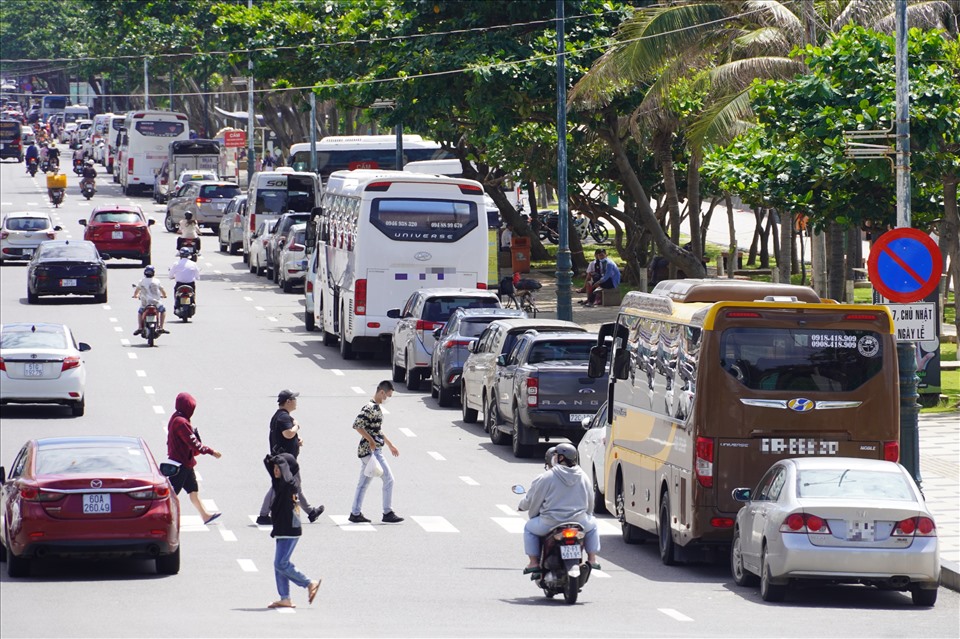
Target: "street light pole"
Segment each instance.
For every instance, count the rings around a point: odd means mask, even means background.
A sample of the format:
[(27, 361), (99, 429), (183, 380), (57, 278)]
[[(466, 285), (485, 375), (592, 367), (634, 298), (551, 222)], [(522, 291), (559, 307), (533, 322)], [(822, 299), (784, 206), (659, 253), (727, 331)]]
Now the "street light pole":
[[(248, 55), (248, 112), (247, 135), (248, 146), (247, 175), (247, 186), (251, 183), (253, 171), (255, 166), (255, 143), (254, 136), (255, 132), (254, 99), (254, 88), (253, 67), (252, 50)], [(248, 11), (252, 9), (252, 0), (247, 0)]]
[(316, 173), (318, 169), (317, 164), (317, 152), (316, 148), (317, 138), (316, 115), (316, 95), (311, 89), (310, 98), (310, 170)]
[(571, 300), (572, 278), (572, 261), (569, 246), (569, 220), (567, 183), (566, 112), (566, 86), (564, 32), (564, 0), (557, 0), (557, 93), (558, 173), (558, 224), (559, 242), (556, 267), (557, 287), (557, 319), (572, 321), (572, 304)]
[(148, 74), (149, 57), (144, 56), (144, 110), (149, 110), (149, 72)]

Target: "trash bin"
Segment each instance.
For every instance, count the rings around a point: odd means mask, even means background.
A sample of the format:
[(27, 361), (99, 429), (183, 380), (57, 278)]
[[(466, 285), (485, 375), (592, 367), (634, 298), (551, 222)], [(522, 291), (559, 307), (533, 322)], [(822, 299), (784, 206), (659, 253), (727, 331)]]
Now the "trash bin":
[(528, 273), (530, 270), (530, 242), (529, 238), (521, 236), (514, 236), (511, 241), (511, 265), (514, 273)]

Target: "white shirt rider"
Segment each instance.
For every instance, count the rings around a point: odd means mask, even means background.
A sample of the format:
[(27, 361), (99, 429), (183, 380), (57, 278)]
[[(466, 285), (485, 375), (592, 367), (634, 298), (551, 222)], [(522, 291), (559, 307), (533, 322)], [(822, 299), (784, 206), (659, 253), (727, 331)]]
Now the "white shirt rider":
[(181, 237), (191, 239), (197, 239), (199, 236), (199, 225), (193, 220), (182, 219), (179, 223), (179, 233)]
[(182, 257), (169, 269), (169, 278), (178, 283), (194, 283), (200, 278), (200, 271), (195, 262), (186, 257)]
[(152, 305), (159, 306), (161, 302), (161, 298), (165, 296), (165, 292), (161, 285), (156, 281), (155, 277), (145, 277), (137, 284), (137, 289), (142, 308)]

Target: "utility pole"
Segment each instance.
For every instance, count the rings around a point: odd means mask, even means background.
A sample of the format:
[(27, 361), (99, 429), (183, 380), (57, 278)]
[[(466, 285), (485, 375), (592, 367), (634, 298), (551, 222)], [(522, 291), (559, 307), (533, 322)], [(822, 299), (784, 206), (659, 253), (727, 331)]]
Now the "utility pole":
[(145, 56), (144, 59), (144, 110), (149, 110), (149, 76), (148, 71), (149, 61), (149, 57)]
[(567, 128), (566, 113), (566, 85), (564, 31), (565, 25), (564, 0), (557, 0), (557, 93), (558, 173), (558, 224), (559, 242), (556, 267), (557, 287), (557, 319), (572, 321), (572, 304), (571, 300), (572, 278), (572, 263), (569, 245), (569, 225), (566, 132)]
[(316, 143), (317, 145), (316, 99), (316, 95), (311, 89), (310, 98), (310, 170), (316, 173), (318, 169)]
[[(247, 133), (248, 149), (247, 172), (247, 182), (248, 188), (251, 181), (255, 165), (255, 143), (254, 136), (255, 132), (254, 97), (254, 86), (253, 67), (252, 50), (248, 54), (248, 114)], [(247, 4), (248, 10), (252, 10), (252, 0), (247, 0)]]

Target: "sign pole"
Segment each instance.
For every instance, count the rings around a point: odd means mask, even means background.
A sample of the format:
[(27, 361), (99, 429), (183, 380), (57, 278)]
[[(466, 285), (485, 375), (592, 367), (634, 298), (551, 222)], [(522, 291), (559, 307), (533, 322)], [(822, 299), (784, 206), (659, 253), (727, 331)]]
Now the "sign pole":
[[(911, 228), (911, 192), (909, 146), (910, 142), (909, 119), (909, 85), (907, 43), (907, 2), (896, 2), (895, 6), (896, 70), (896, 176), (897, 198), (897, 228)], [(916, 355), (916, 344), (912, 342), (898, 342), (897, 346), (900, 383), (900, 435), (901, 463), (911, 474), (919, 487), (922, 482), (919, 459), (919, 442), (918, 419), (920, 407), (918, 403), (918, 383)]]

